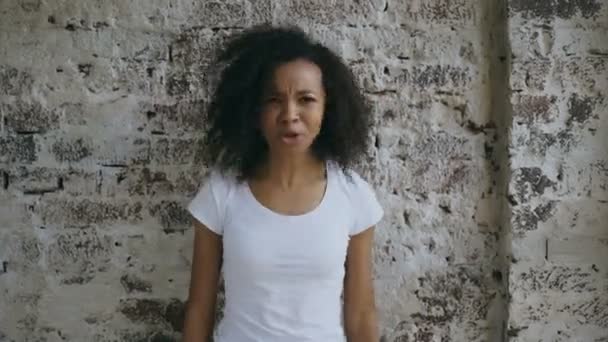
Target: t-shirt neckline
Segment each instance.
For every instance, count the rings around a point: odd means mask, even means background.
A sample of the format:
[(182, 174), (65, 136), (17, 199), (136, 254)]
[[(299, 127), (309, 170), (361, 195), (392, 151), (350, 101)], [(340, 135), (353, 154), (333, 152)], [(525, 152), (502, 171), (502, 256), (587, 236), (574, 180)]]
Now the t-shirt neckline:
[(256, 198), (251, 189), (248, 181), (244, 181), (245, 190), (252, 203), (257, 207), (269, 214), (273, 216), (285, 219), (295, 219), (302, 218), (314, 215), (322, 209), (327, 201), (329, 196), (331, 183), (332, 183), (332, 173), (331, 166), (329, 161), (325, 161), (326, 184), (323, 196), (318, 204), (312, 209), (304, 213), (300, 214), (293, 215), (283, 214), (275, 211), (271, 209), (264, 205)]

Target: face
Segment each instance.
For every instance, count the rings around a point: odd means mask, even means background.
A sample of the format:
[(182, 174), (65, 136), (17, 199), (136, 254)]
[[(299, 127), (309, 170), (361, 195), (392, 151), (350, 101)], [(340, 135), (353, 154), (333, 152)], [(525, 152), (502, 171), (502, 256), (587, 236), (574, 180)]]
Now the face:
[(264, 93), (261, 117), (261, 129), (270, 149), (270, 153), (291, 154), (308, 153), (315, 138), (319, 134), (324, 113), (325, 101), (325, 93), (322, 82), (322, 74), (320, 68), (313, 63), (305, 60), (296, 60), (281, 65), (276, 69), (272, 83)]

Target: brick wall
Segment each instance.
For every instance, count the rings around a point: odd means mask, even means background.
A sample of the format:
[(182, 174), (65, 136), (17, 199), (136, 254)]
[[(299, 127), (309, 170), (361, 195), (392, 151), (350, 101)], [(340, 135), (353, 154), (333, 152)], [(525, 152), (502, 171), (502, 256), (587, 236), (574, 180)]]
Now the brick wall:
[(512, 244), (512, 258), (509, 276), (511, 302), (508, 334), (513, 341), (608, 341), (608, 139), (606, 133), (608, 125), (608, 4), (604, 1), (560, 1), (549, 2), (510, 1), (510, 37), (513, 56), (510, 81), (513, 121), (510, 147), (512, 176), (509, 185), (512, 208), (511, 224)]
[(376, 236), (375, 279), (383, 341), (503, 341), (503, 336), (513, 341), (608, 341), (608, 141), (602, 129), (608, 129), (607, 101), (608, 5), (598, 1), (367, 0), (337, 0), (115, 1), (6, 0), (0, 6), (0, 341), (178, 341), (189, 279), (192, 231), (185, 207), (207, 170), (201, 162), (201, 130), (206, 124), (202, 115), (213, 80), (207, 76), (213, 48), (244, 27), (261, 22), (296, 23), (341, 54), (356, 72), (368, 98), (374, 103), (373, 146), (360, 170), (374, 185), (387, 214)]

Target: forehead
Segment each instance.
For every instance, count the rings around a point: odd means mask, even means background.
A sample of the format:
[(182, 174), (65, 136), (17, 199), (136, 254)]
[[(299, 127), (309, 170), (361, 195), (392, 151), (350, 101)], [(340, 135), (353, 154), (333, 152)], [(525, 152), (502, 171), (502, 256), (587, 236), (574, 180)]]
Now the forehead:
[(275, 90), (287, 90), (291, 89), (298, 90), (301, 88), (307, 88), (311, 90), (320, 90), (322, 87), (322, 71), (317, 65), (309, 61), (303, 59), (299, 59), (279, 65), (274, 71), (272, 79), (272, 88)]

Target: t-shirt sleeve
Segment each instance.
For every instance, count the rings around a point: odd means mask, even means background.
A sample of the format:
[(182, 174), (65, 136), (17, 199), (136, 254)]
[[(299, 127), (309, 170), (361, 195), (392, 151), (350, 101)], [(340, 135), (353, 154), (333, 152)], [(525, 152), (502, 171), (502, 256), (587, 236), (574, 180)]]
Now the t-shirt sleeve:
[(217, 234), (223, 235), (224, 212), (225, 198), (225, 186), (223, 179), (218, 173), (214, 171), (208, 176), (204, 180), (194, 198), (188, 204), (187, 209), (193, 217)]
[(382, 218), (384, 214), (384, 211), (377, 198), (373, 189), (367, 181), (360, 177), (357, 173), (353, 172), (352, 175), (352, 180), (351, 199), (353, 207), (353, 216), (354, 218), (352, 227), (350, 229), (350, 235), (356, 235), (362, 232), (368, 228), (377, 224)]

